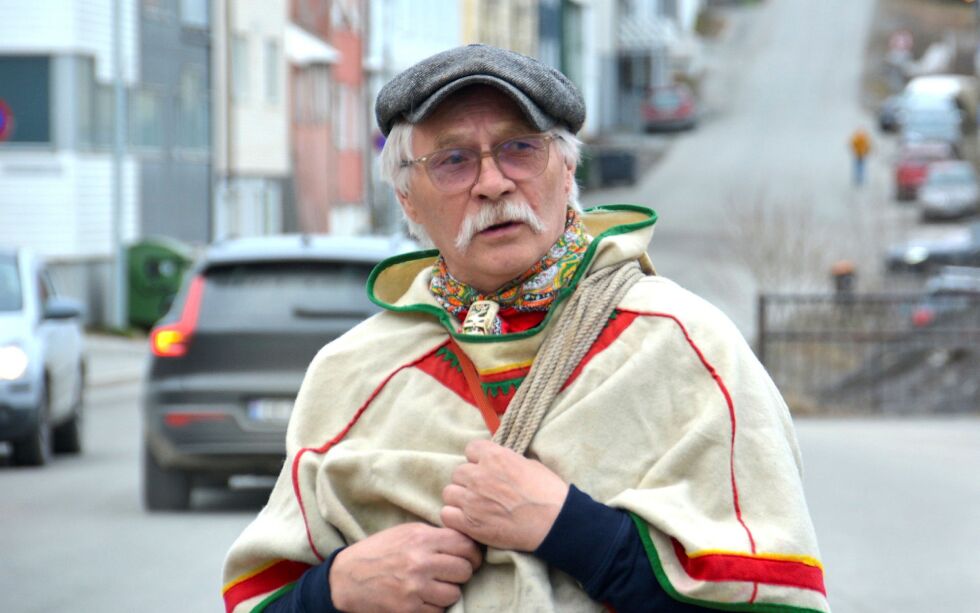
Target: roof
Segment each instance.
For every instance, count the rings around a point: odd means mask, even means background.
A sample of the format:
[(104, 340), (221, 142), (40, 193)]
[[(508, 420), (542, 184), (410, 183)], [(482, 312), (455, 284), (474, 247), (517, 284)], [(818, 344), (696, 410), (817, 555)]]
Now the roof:
[(296, 261), (336, 261), (375, 264), (388, 257), (418, 249), (418, 245), (402, 236), (340, 236), (291, 234), (230, 239), (213, 245), (205, 252), (204, 261), (206, 265), (257, 262)]
[(313, 64), (333, 64), (339, 60), (340, 54), (336, 49), (317, 37), (311, 34), (302, 28), (292, 23), (287, 23), (285, 30), (284, 39), (285, 54), (291, 63), (300, 66), (305, 66)]

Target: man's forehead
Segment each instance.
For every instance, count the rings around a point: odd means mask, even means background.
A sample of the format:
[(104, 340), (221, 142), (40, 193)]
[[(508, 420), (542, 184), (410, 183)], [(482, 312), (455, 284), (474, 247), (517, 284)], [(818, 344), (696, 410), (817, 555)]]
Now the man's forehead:
[(504, 137), (536, 131), (522, 113), (519, 108), (509, 97), (492, 87), (478, 86), (465, 89), (443, 101), (431, 115), (417, 126), (433, 137), (438, 146), (452, 145), (472, 138), (474, 129), (478, 125), (485, 126), (496, 137)]

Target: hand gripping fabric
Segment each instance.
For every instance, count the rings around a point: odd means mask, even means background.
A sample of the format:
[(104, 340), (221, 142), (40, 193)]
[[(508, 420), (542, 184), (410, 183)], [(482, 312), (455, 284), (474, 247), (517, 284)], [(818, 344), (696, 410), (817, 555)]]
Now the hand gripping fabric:
[(600, 334), (613, 311), (631, 287), (645, 275), (636, 261), (630, 261), (618, 267), (607, 267), (595, 271), (582, 281), (569, 300), (559, 320), (543, 343), (526, 378), (515, 394), (492, 440), (521, 454), (525, 453), (548, 410), (565, 382)]

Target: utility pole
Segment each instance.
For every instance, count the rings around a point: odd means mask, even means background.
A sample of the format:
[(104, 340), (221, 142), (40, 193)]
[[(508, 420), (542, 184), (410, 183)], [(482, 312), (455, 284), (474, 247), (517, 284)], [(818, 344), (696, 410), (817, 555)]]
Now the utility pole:
[(113, 42), (114, 92), (114, 139), (112, 173), (111, 239), (113, 289), (111, 314), (109, 319), (111, 327), (118, 330), (127, 328), (126, 310), (127, 298), (126, 291), (127, 287), (125, 255), (122, 243), (123, 183), (123, 167), (125, 148), (126, 104), (122, 58), (122, 0), (113, 0), (112, 7)]

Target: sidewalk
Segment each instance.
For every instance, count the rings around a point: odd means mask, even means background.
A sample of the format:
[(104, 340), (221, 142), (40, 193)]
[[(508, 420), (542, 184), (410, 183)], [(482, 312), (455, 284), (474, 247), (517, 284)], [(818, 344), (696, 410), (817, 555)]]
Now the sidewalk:
[(85, 347), (87, 371), (87, 386), (92, 387), (117, 385), (139, 381), (142, 377), (149, 351), (149, 343), (146, 337), (129, 338), (95, 333), (85, 333)]

